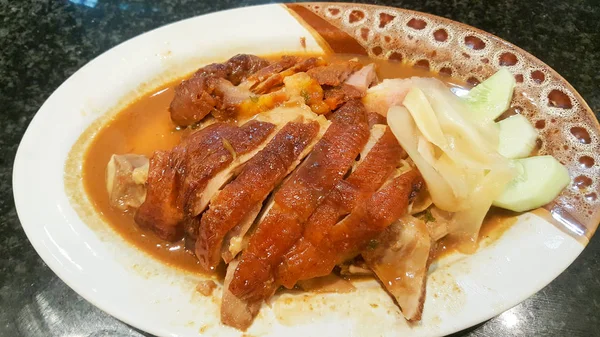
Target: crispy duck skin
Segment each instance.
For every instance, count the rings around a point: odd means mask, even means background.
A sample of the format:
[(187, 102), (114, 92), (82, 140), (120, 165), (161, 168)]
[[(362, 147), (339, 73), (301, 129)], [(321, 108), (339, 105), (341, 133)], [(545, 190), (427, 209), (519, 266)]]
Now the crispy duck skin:
[(325, 195), (340, 181), (351, 166), (359, 152), (366, 142), (369, 135), (364, 106), (358, 101), (352, 101), (347, 103), (333, 115), (329, 128), (310, 154), (302, 164), (277, 191), (274, 196), (274, 204), (267, 215), (258, 225), (256, 230), (250, 238), (247, 248), (242, 254), (229, 288), (232, 293), (239, 298), (248, 301), (262, 300), (270, 297), (276, 288), (274, 281), (274, 268), (280, 263), (282, 255), (302, 236), (303, 225)]
[[(200, 225), (201, 218), (197, 215), (204, 211), (210, 202), (229, 181), (242, 170), (244, 164), (264, 148), (270, 142), (266, 141), (248, 151), (244, 152), (235, 151), (233, 148), (228, 149), (235, 154), (233, 162), (213, 176), (205, 183), (200, 195), (196, 199), (190, 211), (191, 217), (187, 217), (184, 222), (186, 236), (186, 247), (191, 250), (196, 251), (194, 247), (197, 239), (197, 231)], [(290, 108), (280, 107), (261, 114), (255, 118), (253, 123), (259, 122), (274, 124), (274, 131), (270, 133), (269, 140), (283, 127), (289, 122), (302, 120), (306, 121), (311, 120), (317, 120), (320, 126), (319, 131), (319, 138), (331, 123), (322, 117), (318, 117), (308, 108)], [(236, 226), (235, 229), (240, 231), (237, 233), (243, 237), (245, 233), (244, 229)], [(249, 212), (244, 220), (246, 225), (251, 225)], [(234, 237), (228, 237), (228, 242)], [(307, 154), (304, 152), (302, 158)], [(315, 144), (311, 144), (311, 148)]]
[(279, 61), (274, 62), (252, 74), (253, 75), (248, 76), (247, 80), (250, 84), (250, 85), (259, 83), (264, 81), (273, 75), (292, 67), (299, 62), (300, 58), (296, 56), (283, 55)]
[(367, 119), (370, 127), (371, 126), (379, 124), (386, 125), (387, 125), (387, 122), (386, 117), (376, 112), (368, 112), (367, 115)]
[[(367, 201), (384, 183), (394, 171), (406, 154), (397, 141), (391, 130), (384, 126), (385, 130), (352, 173), (344, 180), (340, 181), (310, 217), (305, 226), (302, 238), (286, 253), (277, 273), (278, 282), (289, 288), (294, 286), (301, 276), (289, 269), (287, 261), (294, 261), (292, 257), (302, 252), (307, 245), (319, 246), (325, 235), (343, 218), (347, 216)], [(373, 128), (371, 135), (376, 135), (380, 128)], [(297, 271), (304, 272), (302, 269)], [(313, 259), (318, 257), (309, 257)]]
[(238, 85), (248, 77), (260, 70), (268, 66), (270, 62), (259, 57), (254, 55), (244, 54), (238, 54), (227, 61), (226, 65), (228, 68), (227, 80), (228, 80), (234, 85)]
[(411, 170), (396, 177), (374, 194), (365, 202), (360, 204), (347, 216), (329, 229), (318, 244), (312, 244), (307, 240), (303, 241), (302, 246), (285, 255), (284, 260), (278, 269), (278, 279), (284, 286), (291, 288), (298, 281), (326, 275), (330, 273), (336, 265), (352, 258), (362, 251), (390, 225), (401, 217), (406, 214), (408, 205), (423, 185), (423, 181), (417, 170)]
[(233, 161), (235, 156), (239, 156), (256, 148), (266, 140), (276, 127), (275, 125), (271, 123), (252, 120), (239, 127), (235, 127), (229, 132), (224, 132), (216, 137), (211, 138), (209, 144), (189, 144), (186, 148), (186, 158), (184, 170), (185, 179), (184, 179), (181, 187), (180, 200), (185, 207), (185, 211), (192, 216), (200, 214), (204, 209), (202, 200), (204, 188), (209, 180)]
[(213, 270), (220, 261), (221, 246), (227, 233), (241, 221), (250, 212), (266, 198), (276, 185), (280, 183), (294, 163), (318, 132), (320, 125), (316, 122), (307, 123), (295, 122), (290, 122), (280, 130), (264, 149), (247, 162), (240, 174), (217, 195), (216, 199), (212, 201), (209, 208), (202, 216), (197, 240), (195, 246), (195, 251), (202, 267), (206, 270)]
[(345, 102), (355, 99), (360, 99), (365, 95), (354, 87), (350, 85), (344, 83), (339, 86), (331, 88), (326, 89), (324, 92), (324, 99), (325, 103), (329, 106), (331, 110), (335, 110)]
[(233, 160), (233, 156), (252, 150), (265, 141), (275, 127), (272, 123), (251, 121), (240, 127), (234, 125), (222, 123), (216, 123), (190, 135), (180, 144), (170, 151), (157, 151), (150, 160), (150, 166), (148, 175), (146, 199), (135, 214), (135, 221), (142, 227), (151, 229), (161, 238), (170, 241), (179, 240), (183, 234), (183, 220), (187, 217), (193, 217), (196, 205), (202, 197), (202, 193), (211, 177), (228, 166)]
[(156, 151), (150, 159), (150, 163), (147, 184), (146, 200), (142, 203), (135, 214), (134, 220), (140, 227), (154, 231), (156, 235), (162, 239), (169, 241), (174, 241), (180, 238), (183, 233), (183, 229), (179, 224), (183, 218), (183, 213), (181, 209), (177, 207), (177, 184), (178, 182), (176, 170), (179, 161), (167, 151)]
[(229, 81), (234, 85), (238, 84), (254, 73), (263, 68), (268, 66), (270, 62), (253, 55), (240, 54), (233, 57), (224, 63), (217, 63), (211, 64), (199, 69), (191, 78), (183, 81), (175, 88), (175, 95), (169, 109), (173, 122), (181, 126), (187, 126), (195, 123), (201, 120), (215, 109), (219, 105), (221, 100), (219, 96), (213, 94), (219, 84), (219, 79), (224, 79)]

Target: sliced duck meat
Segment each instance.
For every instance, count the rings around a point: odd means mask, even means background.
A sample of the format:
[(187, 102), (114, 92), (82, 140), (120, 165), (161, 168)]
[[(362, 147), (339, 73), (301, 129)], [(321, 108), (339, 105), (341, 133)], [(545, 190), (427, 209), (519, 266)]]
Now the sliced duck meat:
[(413, 84), (412, 79), (408, 78), (409, 79), (386, 79), (376, 85), (369, 88), (362, 100), (368, 112), (375, 112), (387, 117), (387, 113), (390, 107), (401, 105), (406, 95)]
[(324, 101), (332, 111), (336, 109), (343, 104), (348, 101), (361, 98), (365, 95), (354, 87), (350, 85), (344, 83), (339, 86), (325, 89), (324, 92)]
[(247, 216), (248, 212), (258, 214), (252, 211), (263, 202), (268, 195), (299, 162), (302, 155), (318, 134), (320, 126), (316, 121), (306, 123), (300, 122), (291, 122), (284, 126), (265, 147), (246, 163), (240, 174), (230, 183), (223, 188), (211, 203), (209, 208), (202, 216), (195, 251), (202, 267), (207, 271), (215, 268), (220, 262), (222, 244), (226, 234)]
[(244, 54), (238, 54), (227, 61), (226, 64), (228, 68), (228, 73), (227, 78), (232, 84), (236, 86), (253, 74), (262, 69), (269, 66), (270, 62), (259, 57), (254, 55)]
[[(249, 231), (257, 218), (261, 221), (271, 208), (273, 204), (273, 198), (271, 197), (265, 202), (256, 206), (255, 208), (247, 213), (243, 220), (230, 231), (225, 238), (221, 255), (225, 263), (229, 263), (239, 253), (246, 247), (249, 237)], [(285, 176), (289, 176), (289, 174), (313, 148), (316, 143), (323, 135), (331, 123), (321, 115), (313, 120), (319, 124), (319, 130), (317, 136), (313, 138), (311, 142), (305, 148), (296, 161), (290, 165)], [(282, 123), (279, 120), (282, 114), (277, 117), (265, 119), (276, 124)], [(308, 112), (304, 114), (304, 120), (309, 120), (313, 117)], [(283, 114), (289, 116), (289, 111)]]
[(386, 125), (387, 125), (387, 122), (386, 117), (378, 113), (374, 112), (368, 112), (367, 115), (367, 119), (370, 127), (371, 126), (379, 124)]
[(363, 95), (365, 94), (368, 88), (372, 85), (377, 83), (378, 81), (375, 65), (372, 63), (368, 65), (355, 72), (346, 79), (345, 84), (349, 85), (355, 88)]
[(318, 235), (322, 238), (318, 244), (313, 244), (308, 240), (303, 240), (302, 245), (285, 255), (283, 263), (278, 267), (278, 281), (286, 287), (291, 287), (299, 280), (328, 275), (336, 265), (352, 258), (368, 247), (369, 243), (376, 238), (391, 224), (406, 214), (408, 205), (415, 196), (424, 183), (417, 170), (410, 170), (390, 179), (382, 188), (375, 193), (365, 202), (360, 204), (348, 215), (342, 219), (323, 235)]
[(223, 241), (223, 244), (221, 248), (221, 257), (225, 263), (230, 263), (241, 251), (247, 247), (248, 235), (247, 235), (261, 212), (263, 204), (257, 204), (254, 208), (247, 212), (243, 219), (227, 233)]
[(231, 164), (240, 165), (245, 154), (257, 148), (268, 139), (276, 125), (267, 122), (251, 121), (240, 127), (234, 125), (222, 123), (216, 123), (209, 126), (188, 136), (181, 144), (169, 151), (157, 151), (151, 159), (148, 177), (146, 199), (137, 211), (134, 219), (140, 226), (151, 229), (157, 233), (159, 237), (171, 241), (180, 239), (183, 233), (183, 221), (185, 217), (194, 217), (205, 209), (207, 202), (208, 194), (215, 191), (214, 185), (219, 185), (216, 189), (220, 188), (225, 181), (215, 183), (215, 179), (221, 178), (220, 173), (227, 168), (232, 171)]
[(152, 230), (156, 235), (162, 239), (170, 241), (174, 241), (180, 238), (183, 233), (183, 229), (179, 224), (183, 218), (183, 212), (176, 202), (178, 193), (177, 184), (178, 184), (177, 167), (181, 163), (178, 159), (168, 151), (158, 151), (153, 154), (150, 160), (145, 201), (140, 206), (135, 214), (134, 220), (140, 227)]
[[(382, 137), (389, 131), (387, 126), (379, 124), (377, 124), (370, 127), (370, 133), (369, 138), (367, 142), (359, 154), (356, 161), (353, 165), (352, 171), (354, 171), (364, 162), (368, 155), (371, 150), (377, 145), (381, 139), (383, 143), (379, 146), (385, 146), (383, 142), (390, 138), (388, 136), (382, 140)], [(402, 158), (407, 154), (401, 153)], [(394, 144), (392, 143), (387, 143), (386, 145)], [(373, 160), (371, 155), (370, 161)]]
[(224, 281), (223, 292), (221, 302), (221, 307), (220, 314), (222, 323), (240, 330), (245, 331), (252, 323), (255, 317), (258, 313), (262, 304), (262, 300), (254, 301), (244, 301), (235, 296), (229, 289), (235, 271), (239, 263), (239, 260), (233, 260), (227, 267), (226, 275)]
[(426, 224), (423, 220), (407, 215), (387, 228), (384, 232), (371, 242), (362, 253), (363, 257), (370, 269), (374, 271), (377, 277), (385, 288), (394, 298), (406, 319), (410, 321), (416, 321), (421, 319), (426, 290), (426, 279), (430, 257), (431, 241)]
[(308, 70), (307, 73), (318, 81), (320, 85), (325, 85), (334, 87), (339, 86), (353, 73), (361, 68), (362, 66), (359, 62), (351, 60), (347, 61), (334, 63), (317, 67)]
[[(252, 158), (268, 144), (268, 141), (264, 141), (258, 146), (247, 152), (229, 151), (235, 154), (233, 161), (227, 167), (211, 177), (209, 179), (204, 188), (200, 197), (196, 201), (195, 205), (190, 211), (191, 217), (187, 219), (184, 224), (186, 235), (186, 246), (190, 249), (194, 250), (195, 242), (197, 239), (197, 232), (201, 219), (196, 216), (206, 209), (210, 201), (238, 172), (242, 165)], [(315, 115), (307, 106), (297, 106), (295, 107), (280, 107), (261, 114), (257, 116), (248, 123), (268, 123), (274, 125), (274, 130), (271, 135), (291, 121), (302, 120), (314, 120), (318, 122), (320, 126), (319, 132), (324, 132), (330, 123), (324, 117)], [(266, 140), (271, 140), (270, 135)]]
[(270, 77), (296, 65), (301, 59), (301, 58), (297, 56), (283, 55), (281, 59), (261, 69), (250, 76), (247, 79), (243, 85), (246, 87), (251, 88), (257, 84), (265, 81)]
[(191, 78), (183, 81), (175, 88), (175, 95), (169, 109), (171, 114), (171, 118), (177, 125), (185, 126), (191, 125), (201, 120), (207, 115), (216, 109), (222, 109), (223, 96), (219, 92), (215, 92), (217, 89), (224, 90), (224, 81), (228, 82), (235, 86), (257, 71), (268, 66), (269, 62), (253, 55), (247, 55), (241, 54), (233, 57), (224, 63), (217, 63), (211, 64), (199, 69)]
[(189, 126), (201, 120), (213, 110), (219, 103), (219, 98), (212, 95), (215, 89), (215, 78), (212, 74), (205, 76), (196, 76), (182, 82), (176, 86), (174, 98), (170, 104), (169, 110), (174, 123), (180, 126)]
[(273, 204), (268, 213), (258, 225), (248, 243), (248, 247), (242, 252), (240, 262), (235, 271), (229, 290), (237, 297), (250, 302), (267, 298), (275, 291), (274, 268), (280, 263), (282, 255), (302, 236), (303, 225), (325, 196), (343, 177), (350, 168), (360, 150), (366, 142), (369, 134), (363, 105), (358, 101), (350, 101), (334, 113), (329, 128), (306, 159), (276, 191), (273, 198)]
[(106, 172), (106, 185), (109, 196), (109, 202), (111, 206), (124, 211), (131, 209), (136, 209), (144, 202), (146, 195), (146, 188), (145, 184), (147, 179), (149, 167), (149, 159), (143, 155), (127, 154), (122, 155), (113, 155), (109, 161)]
[(280, 283), (289, 288), (293, 287), (299, 279), (308, 279), (312, 277), (303, 277), (303, 273), (310, 274), (310, 266), (306, 269), (294, 269), (291, 264), (296, 260), (295, 255), (302, 256), (303, 261), (307, 259), (319, 259), (320, 256), (308, 256), (302, 252), (310, 252), (305, 248), (310, 246), (319, 247), (324, 239), (336, 224), (366, 203), (369, 198), (381, 187), (400, 164), (401, 160), (406, 157), (406, 153), (402, 149), (392, 132), (387, 126), (377, 125), (372, 128), (370, 136), (366, 146), (367, 150), (361, 157), (359, 164), (345, 180), (340, 180), (306, 222), (301, 239), (296, 242), (285, 255), (282, 264), (278, 270), (277, 276)]
[[(231, 177), (231, 172), (251, 158), (260, 148), (260, 144), (265, 144), (277, 127), (271, 123), (252, 120), (239, 127), (228, 124), (214, 124), (200, 131), (211, 134), (206, 142), (191, 143), (187, 140), (185, 150), (185, 166), (183, 170), (185, 177), (183, 181), (180, 200), (185, 207), (185, 212), (192, 216), (196, 216), (204, 210), (213, 194)], [(212, 130), (214, 125), (227, 125), (233, 129), (215, 134)]]
[[(303, 58), (295, 57), (294, 65), (278, 72), (274, 72), (263, 80), (257, 83), (252, 84), (251, 90), (255, 93), (260, 94), (267, 93), (280, 86), (283, 84), (285, 78), (294, 74), (309, 71), (307, 70), (326, 64), (322, 59), (313, 57), (307, 58)], [(282, 62), (289, 64), (288, 60), (283, 60), (290, 57), (283, 56)]]

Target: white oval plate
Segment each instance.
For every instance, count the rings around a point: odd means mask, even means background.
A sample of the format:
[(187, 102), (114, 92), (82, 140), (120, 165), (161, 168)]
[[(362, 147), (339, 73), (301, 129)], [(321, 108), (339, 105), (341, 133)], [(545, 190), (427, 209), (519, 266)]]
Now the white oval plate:
[[(303, 51), (299, 37), (306, 37), (306, 50), (316, 52), (323, 51), (310, 32), (280, 5), (264, 5), (215, 13), (178, 22), (136, 37), (106, 52), (83, 67), (60, 86), (42, 106), (28, 128), (19, 147), (14, 166), (13, 186), (18, 215), (29, 239), (40, 256), (61, 279), (87, 300), (117, 318), (142, 330), (161, 336), (196, 336), (202, 333), (218, 336), (238, 336), (243, 333), (219, 324), (219, 288), (212, 297), (201, 297), (194, 289), (200, 277), (165, 266), (132, 247), (90, 211), (89, 202), (82, 192), (79, 173), (71, 173), (65, 177), (65, 163), (72, 147), (83, 132), (95, 121), (109, 113), (115, 106), (142, 91), (140, 84), (175, 78), (189, 72), (208, 60), (220, 60), (239, 52), (259, 54), (287, 51)], [(255, 323), (246, 333), (253, 336), (289, 335), (294, 336), (318, 335), (353, 336), (419, 336), (448, 334), (484, 321), (510, 308), (542, 288), (566, 268), (585, 247), (541, 218), (525, 213), (500, 239), (471, 256), (454, 255), (431, 267), (423, 320), (409, 327), (392, 301), (376, 282), (361, 283), (359, 292), (345, 295), (328, 294), (282, 295), (263, 308)], [(65, 192), (65, 179), (75, 191)]]

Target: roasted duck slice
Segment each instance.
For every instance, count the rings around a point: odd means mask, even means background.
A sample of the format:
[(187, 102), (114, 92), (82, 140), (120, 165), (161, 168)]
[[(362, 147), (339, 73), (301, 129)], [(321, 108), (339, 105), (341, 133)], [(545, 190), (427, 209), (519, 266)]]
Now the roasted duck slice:
[(365, 202), (360, 204), (348, 215), (327, 231), (324, 235), (320, 233), (321, 239), (318, 244), (313, 244), (308, 240), (304, 240), (301, 246), (286, 254), (283, 261), (278, 270), (278, 281), (288, 288), (293, 286), (296, 281), (326, 275), (330, 273), (336, 265), (352, 258), (368, 247), (369, 243), (376, 238), (391, 224), (406, 214), (408, 206), (423, 184), (422, 178), (417, 170), (410, 170), (390, 179), (380, 190), (375, 193)]
[(192, 217), (200, 213), (206, 205), (203, 206), (207, 185), (217, 177), (219, 172), (234, 164), (240, 165), (244, 154), (248, 153), (257, 148), (268, 139), (276, 125), (267, 122), (251, 121), (240, 127), (233, 125), (221, 123), (215, 123), (189, 136), (179, 145), (169, 151), (157, 151), (150, 160), (150, 167), (148, 175), (146, 198), (137, 211), (134, 219), (140, 226), (151, 229), (157, 233), (162, 239), (173, 241), (181, 238), (183, 231), (183, 221), (185, 217)]
[(324, 101), (331, 110), (334, 110), (346, 102), (351, 100), (363, 98), (364, 94), (356, 88), (350, 85), (344, 83), (339, 86), (328, 88), (324, 91)]
[(234, 85), (239, 85), (243, 81), (250, 76), (254, 74), (258, 71), (268, 66), (270, 62), (259, 57), (254, 55), (244, 54), (238, 54), (229, 59), (226, 63), (228, 73), (226, 78)]
[(284, 55), (277, 61), (272, 63), (256, 72), (247, 78), (242, 84), (244, 87), (253, 88), (257, 84), (265, 81), (274, 75), (278, 74), (283, 71), (293, 67), (299, 62), (300, 62), (301, 58), (297, 56)]
[(283, 84), (285, 78), (294, 74), (307, 71), (315, 67), (325, 64), (324, 60), (314, 57), (304, 58), (293, 56), (283, 56), (281, 60), (263, 69), (254, 76), (250, 77), (247, 82), (250, 86), (251, 91), (258, 94), (262, 94), (267, 93), (272, 90)]
[(247, 55), (241, 54), (233, 57), (224, 63), (214, 63), (200, 69), (189, 79), (182, 81), (175, 89), (175, 95), (169, 109), (171, 114), (171, 118), (177, 125), (186, 126), (193, 124), (201, 120), (210, 113), (222, 104), (222, 96), (214, 94), (216, 89), (224, 90), (223, 80), (235, 86), (252, 74), (269, 65), (269, 62), (253, 55)]
[(229, 289), (237, 297), (250, 302), (267, 298), (277, 289), (274, 280), (274, 269), (280, 262), (282, 256), (302, 234), (304, 223), (329, 191), (348, 171), (369, 136), (364, 107), (359, 101), (353, 101), (346, 104), (333, 114), (330, 127), (306, 159), (274, 195), (274, 202), (268, 213), (258, 225), (242, 255)]
[(363, 257), (370, 269), (374, 271), (377, 277), (385, 288), (394, 298), (406, 319), (410, 321), (416, 321), (421, 319), (426, 290), (426, 281), (431, 245), (431, 239), (428, 233), (428, 229), (423, 220), (407, 215), (388, 227), (384, 232), (371, 242), (362, 253)]
[(247, 246), (248, 238), (248, 234), (260, 213), (263, 206), (262, 204), (258, 204), (246, 214), (240, 222), (228, 232), (223, 241), (223, 244), (221, 248), (221, 257), (225, 263), (229, 263)]
[(377, 83), (378, 81), (375, 64), (372, 63), (368, 65), (355, 72), (351, 75), (345, 80), (345, 84), (352, 86), (358, 90), (363, 96), (370, 86)]
[(177, 205), (178, 179), (176, 166), (180, 165), (178, 160), (168, 151), (156, 151), (151, 158), (149, 168), (145, 201), (140, 206), (135, 214), (134, 220), (140, 227), (152, 230), (159, 237), (165, 240), (174, 241), (180, 238), (183, 233), (183, 229), (180, 223), (183, 219), (184, 215), (182, 208)]
[[(265, 216), (273, 205), (273, 198), (271, 197), (265, 202), (256, 206), (255, 208), (247, 213), (243, 220), (230, 231), (225, 238), (221, 251), (221, 255), (225, 263), (229, 263), (239, 253), (246, 247), (249, 237), (249, 231), (257, 218), (260, 214), (259, 223)], [(317, 141), (321, 138), (331, 123), (323, 117), (319, 116), (314, 120), (319, 123), (319, 133), (305, 149), (296, 162), (289, 166), (288, 172), (286, 174), (289, 178), (289, 174), (312, 149)], [(277, 118), (269, 118), (272, 122), (277, 123)]]
[(367, 119), (370, 126), (376, 125), (378, 124), (387, 125), (387, 122), (386, 117), (376, 112), (368, 112), (367, 115)]
[(362, 100), (368, 112), (375, 112), (380, 114), (387, 117), (387, 113), (390, 107), (395, 106), (400, 106), (409, 90), (413, 84), (412, 79), (400, 79), (397, 78), (393, 79), (386, 79), (376, 85), (369, 88)]
[[(382, 140), (382, 139), (387, 130), (387, 133), (391, 132), (386, 125), (379, 124), (371, 126), (369, 139), (359, 154), (358, 158), (354, 164), (352, 171), (354, 171), (364, 162), (367, 157), (369, 153), (377, 143), (381, 140), (383, 141), (379, 146), (390, 146), (394, 143), (390, 140), (389, 135), (386, 135), (386, 138)], [(372, 155), (369, 161), (373, 161), (375, 160)], [(403, 157), (407, 154), (404, 153), (399, 154)]]
[[(307, 251), (306, 247), (313, 246), (318, 247), (321, 242), (337, 223), (361, 207), (385, 182), (400, 164), (402, 159), (407, 156), (388, 127), (383, 125), (376, 125), (371, 129), (371, 133), (368, 141), (361, 153), (361, 158), (351, 174), (344, 180), (339, 181), (309, 218), (305, 226), (301, 239), (296, 242), (284, 256), (283, 262), (278, 269), (277, 278), (278, 282), (289, 288), (293, 287), (299, 279), (308, 279), (313, 277), (302, 277), (302, 274), (311, 270), (296, 269), (289, 263), (295, 261), (292, 257)], [(303, 256), (314, 260), (318, 256)]]
[[(201, 220), (198, 215), (205, 210), (209, 203), (219, 192), (238, 172), (247, 161), (252, 158), (268, 144), (271, 138), (270, 135), (265, 142), (249, 151), (242, 153), (234, 151), (235, 157), (231, 163), (224, 169), (210, 177), (206, 183), (204, 188), (201, 192), (201, 196), (196, 201), (195, 206), (190, 208), (189, 212), (190, 216), (184, 223), (186, 236), (186, 246), (190, 249), (195, 250), (194, 246), (197, 239), (197, 233)], [(291, 121), (302, 120), (309, 121), (316, 120), (320, 126), (319, 131), (321, 135), (330, 123), (323, 117), (316, 116), (306, 105), (299, 105), (292, 107), (282, 107), (276, 108), (256, 116), (251, 122), (254, 123), (268, 123), (274, 126), (275, 131), (279, 130)], [(271, 132), (274, 135), (278, 132)]]
[(307, 71), (307, 74), (316, 79), (320, 85), (325, 85), (335, 87), (340, 85), (349, 78), (350, 75), (361, 68), (362, 66), (359, 62), (351, 60), (347, 61), (339, 62), (312, 68)]
[(195, 247), (195, 251), (202, 267), (206, 270), (211, 270), (219, 264), (221, 255), (221, 247), (226, 234), (243, 220), (250, 221), (250, 219), (244, 219), (249, 212), (258, 215), (253, 210), (262, 203), (269, 194), (298, 163), (309, 150), (319, 132), (320, 126), (318, 122), (314, 121), (305, 123), (300, 121), (298, 122), (291, 122), (284, 126), (266, 146), (251, 159), (246, 164), (239, 175), (221, 191), (211, 203), (209, 208), (203, 215), (200, 223), (199, 232)]
[(252, 323), (255, 317), (258, 313), (262, 304), (263, 300), (251, 301), (244, 301), (235, 296), (229, 289), (235, 270), (239, 264), (239, 260), (233, 260), (227, 267), (226, 275), (224, 281), (223, 292), (221, 302), (221, 307), (220, 314), (222, 323), (240, 330), (245, 331)]

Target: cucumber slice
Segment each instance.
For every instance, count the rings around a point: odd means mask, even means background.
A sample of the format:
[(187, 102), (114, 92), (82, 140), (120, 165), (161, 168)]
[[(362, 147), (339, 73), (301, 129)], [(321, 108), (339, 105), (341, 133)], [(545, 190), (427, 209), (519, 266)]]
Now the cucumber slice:
[(469, 92), (464, 98), (471, 108), (474, 118), (481, 120), (493, 121), (505, 111), (507, 110), (511, 102), (515, 84), (515, 77), (506, 69), (502, 67), (499, 71), (469, 91)]
[(536, 145), (537, 133), (535, 129), (523, 115), (518, 114), (509, 117), (495, 124), (499, 127), (499, 137), (498, 152), (503, 156), (510, 159), (519, 158), (523, 158), (529, 156)]
[(504, 191), (493, 203), (493, 205), (499, 207), (517, 212), (522, 212), (540, 207), (552, 201), (570, 182), (568, 170), (553, 157), (549, 155), (541, 156), (513, 160), (520, 174), (509, 183)]

